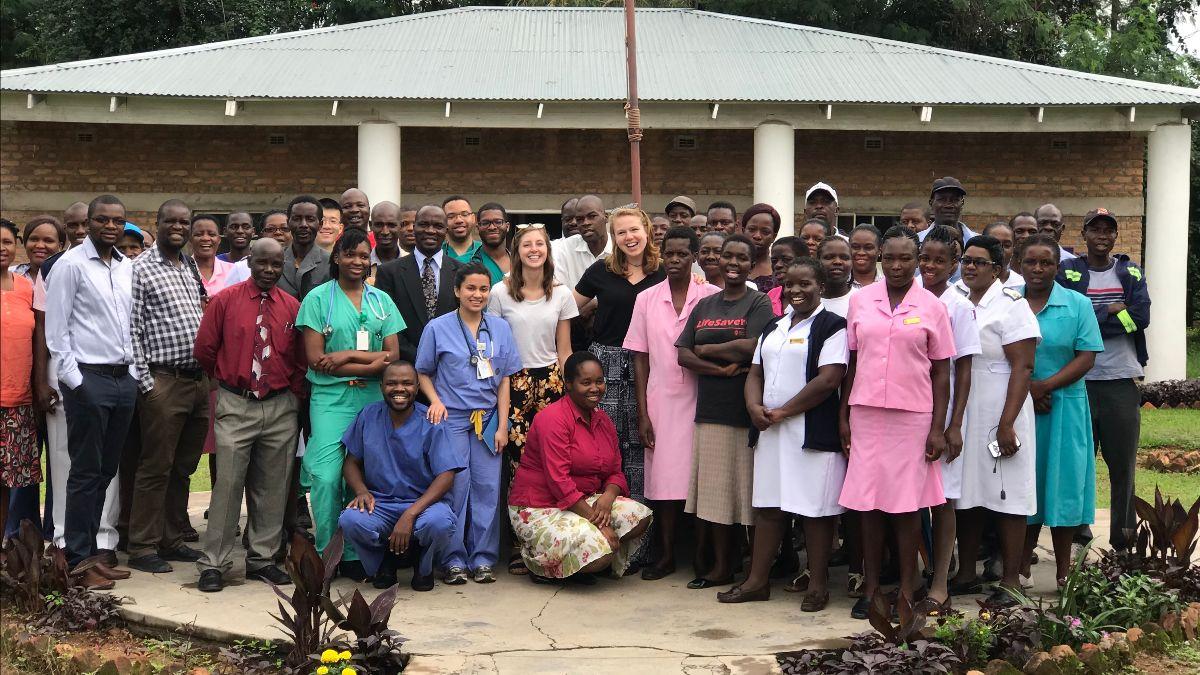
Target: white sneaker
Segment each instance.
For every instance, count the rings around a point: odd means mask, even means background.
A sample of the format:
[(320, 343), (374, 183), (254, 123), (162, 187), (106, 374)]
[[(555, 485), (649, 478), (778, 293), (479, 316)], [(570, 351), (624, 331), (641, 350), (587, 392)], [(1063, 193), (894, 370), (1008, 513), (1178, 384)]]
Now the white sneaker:
[(1019, 575), (1019, 580), (1021, 588), (1026, 589), (1032, 589), (1034, 585), (1031, 578), (1031, 575), (1025, 575), (1021, 574), (1023, 575)]

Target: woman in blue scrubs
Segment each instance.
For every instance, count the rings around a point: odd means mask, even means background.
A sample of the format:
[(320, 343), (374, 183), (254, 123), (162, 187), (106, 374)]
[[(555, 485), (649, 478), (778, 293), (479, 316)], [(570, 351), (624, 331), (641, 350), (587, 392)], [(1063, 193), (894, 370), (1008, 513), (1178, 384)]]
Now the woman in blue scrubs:
[(422, 332), (416, 363), (421, 391), (430, 401), (428, 416), (432, 423), (449, 425), (448, 436), (465, 469), (457, 473), (450, 494), (458, 528), (443, 564), (446, 571), (445, 584), (453, 585), (466, 583), (468, 570), (477, 584), (495, 582), (494, 568), (499, 556), (499, 529), (498, 510), (502, 459), (499, 453), (507, 444), (510, 398), (509, 377), (522, 369), (520, 354), (507, 321), (486, 313), (492, 278), (482, 265), (474, 261), (457, 270), (453, 289), (459, 302), (459, 310), (433, 319)]

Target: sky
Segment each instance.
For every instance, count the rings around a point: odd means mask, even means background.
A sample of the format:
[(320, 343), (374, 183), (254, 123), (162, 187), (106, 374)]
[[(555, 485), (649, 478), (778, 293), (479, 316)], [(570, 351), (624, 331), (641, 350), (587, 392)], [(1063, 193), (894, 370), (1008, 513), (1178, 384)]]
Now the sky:
[(1183, 39), (1182, 44), (1187, 52), (1193, 55), (1200, 56), (1200, 23), (1196, 16), (1186, 16), (1181, 18), (1178, 24), (1179, 31)]

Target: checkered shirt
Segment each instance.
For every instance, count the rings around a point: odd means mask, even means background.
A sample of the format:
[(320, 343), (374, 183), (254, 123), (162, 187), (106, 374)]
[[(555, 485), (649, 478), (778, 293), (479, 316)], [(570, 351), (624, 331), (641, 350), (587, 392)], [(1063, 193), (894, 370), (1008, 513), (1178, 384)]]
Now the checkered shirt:
[(131, 338), (134, 352), (134, 362), (132, 373), (139, 383), (139, 391), (146, 393), (153, 389), (153, 378), (149, 370), (152, 365), (173, 368), (199, 369), (200, 365), (193, 356), (193, 350), (202, 315), (201, 284), (194, 262), (190, 257), (181, 254), (183, 265), (177, 267), (164, 258), (158, 247), (154, 245), (137, 257), (133, 262)]

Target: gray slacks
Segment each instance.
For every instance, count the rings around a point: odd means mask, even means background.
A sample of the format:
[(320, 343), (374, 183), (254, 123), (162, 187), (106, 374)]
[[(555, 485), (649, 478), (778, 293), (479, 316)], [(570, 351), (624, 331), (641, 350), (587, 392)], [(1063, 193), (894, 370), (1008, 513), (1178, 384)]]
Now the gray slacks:
[(203, 540), (203, 556), (197, 563), (200, 570), (216, 569), (225, 574), (232, 566), (232, 552), (238, 540), (235, 533), (244, 491), (248, 512), (246, 570), (256, 570), (271, 564), (281, 544), (282, 529), (298, 433), (298, 402), (293, 393), (287, 392), (265, 400), (247, 399), (221, 388), (217, 392), (215, 426), (217, 475), (210, 502), (208, 527)]

